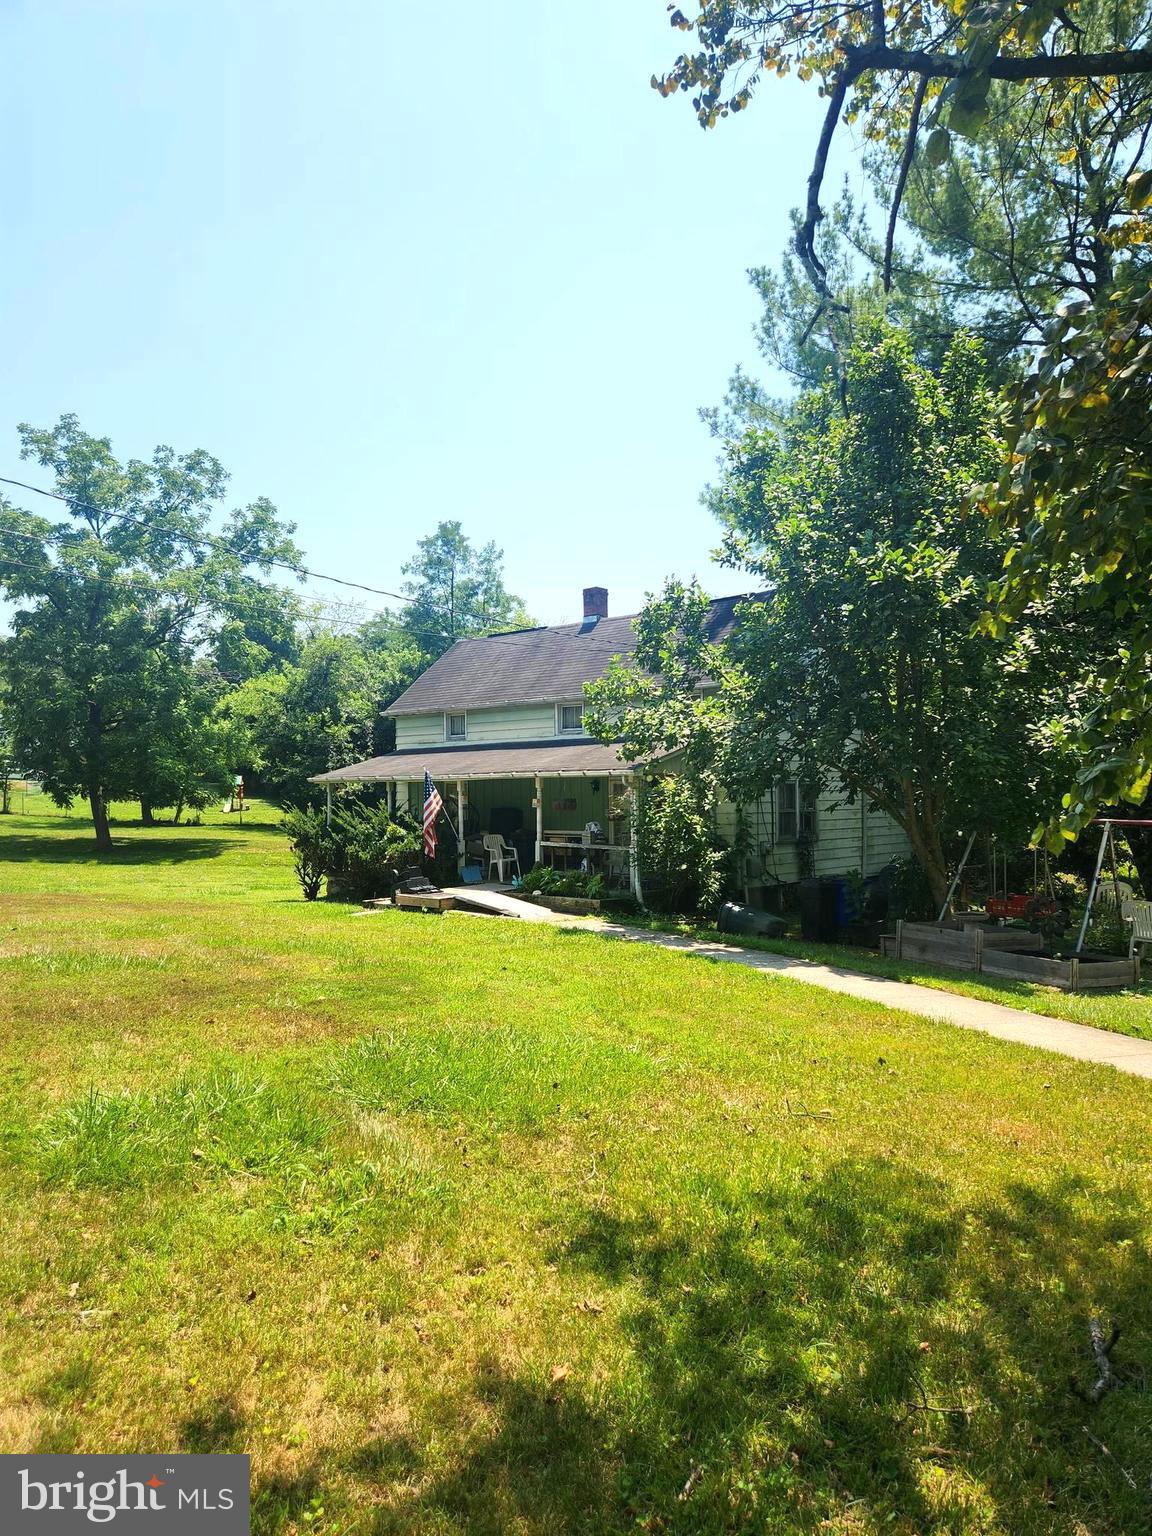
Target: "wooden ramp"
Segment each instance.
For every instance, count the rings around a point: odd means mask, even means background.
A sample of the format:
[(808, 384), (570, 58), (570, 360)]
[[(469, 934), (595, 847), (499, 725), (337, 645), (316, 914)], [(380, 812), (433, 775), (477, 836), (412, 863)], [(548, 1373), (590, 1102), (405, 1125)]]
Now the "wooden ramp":
[(457, 908), (516, 918), (538, 923), (554, 923), (565, 920), (560, 915), (548, 909), (516, 897), (505, 891), (479, 886), (443, 887), (443, 894), (454, 899)]

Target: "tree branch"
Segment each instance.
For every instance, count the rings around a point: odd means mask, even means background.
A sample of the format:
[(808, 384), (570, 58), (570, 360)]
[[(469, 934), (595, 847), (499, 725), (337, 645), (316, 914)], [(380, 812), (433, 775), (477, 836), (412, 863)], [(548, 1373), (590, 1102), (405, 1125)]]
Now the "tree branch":
[(823, 123), (812, 169), (808, 179), (808, 189), (804, 220), (796, 237), (796, 250), (818, 293), (828, 304), (842, 312), (847, 308), (833, 299), (827, 283), (827, 272), (815, 249), (815, 235), (817, 226), (824, 216), (820, 204), (820, 193), (832, 140), (843, 108), (848, 88), (860, 72), (846, 69), (839, 76), (833, 88)]
[[(1041, 54), (1028, 57), (1013, 56), (993, 58), (982, 71), (991, 78), (1012, 81), (1094, 78), (1152, 74), (1152, 49), (1122, 49), (1092, 54)], [(964, 55), (935, 53), (925, 50), (895, 48), (882, 43), (871, 42), (859, 46), (846, 43), (841, 45), (848, 62), (842, 74), (850, 83), (867, 71), (896, 71), (936, 78), (956, 78), (973, 70)]]
[(886, 293), (891, 291), (893, 249), (898, 216), (916, 147), (919, 121), (929, 77), (921, 74), (917, 83), (903, 155), (890, 209), (884, 252), (883, 273), (883, 286)]

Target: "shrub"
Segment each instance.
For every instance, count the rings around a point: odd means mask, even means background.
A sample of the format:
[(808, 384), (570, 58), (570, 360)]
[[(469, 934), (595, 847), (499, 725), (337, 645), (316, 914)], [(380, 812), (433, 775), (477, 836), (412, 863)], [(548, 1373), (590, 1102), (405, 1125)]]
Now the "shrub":
[(370, 807), (354, 804), (334, 811), (329, 831), (330, 861), (325, 871), (331, 881), (337, 878), (343, 891), (356, 898), (378, 896), (397, 881), (401, 870), (419, 861), (422, 835), (407, 815), (392, 817), (385, 806)]
[(314, 807), (289, 809), (280, 824), (289, 837), (296, 875), (306, 901), (315, 901), (319, 894), (322, 880), (327, 872), (328, 846), (328, 831), (323, 813)]
[(306, 901), (316, 900), (322, 880), (327, 878), (330, 895), (337, 883), (342, 893), (359, 899), (379, 895), (399, 878), (401, 869), (419, 860), (420, 830), (405, 816), (392, 817), (385, 806), (351, 805), (335, 809), (329, 826), (322, 811), (314, 807), (288, 809), (281, 824), (291, 840), (295, 871)]
[(712, 798), (689, 779), (673, 774), (651, 781), (639, 796), (636, 811), (637, 856), (644, 895), (649, 904), (663, 911), (690, 913), (713, 909), (719, 901), (726, 882), (728, 849), (715, 830), (707, 808)]
[(1129, 930), (1117, 906), (1108, 904), (1098, 904), (1094, 906), (1086, 938), (1086, 947), (1097, 952), (1119, 955), (1127, 955), (1129, 945)]
[(561, 871), (545, 866), (536, 866), (522, 880), (520, 890), (530, 894), (581, 897), (597, 900), (603, 896), (605, 889), (604, 877), (597, 873), (587, 873), (580, 871)]

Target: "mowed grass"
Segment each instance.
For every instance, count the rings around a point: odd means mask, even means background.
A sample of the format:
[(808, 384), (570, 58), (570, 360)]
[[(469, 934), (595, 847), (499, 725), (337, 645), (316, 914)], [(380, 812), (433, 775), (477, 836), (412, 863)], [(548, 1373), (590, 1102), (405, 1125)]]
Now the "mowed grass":
[[(248, 1450), (253, 1456), (255, 1532), (548, 1532), (1129, 1533), (1149, 1529), (1152, 1436), (1148, 1128), (1152, 1085), (707, 960), (499, 919), (379, 914), (297, 900), (285, 844), (259, 811), (255, 825), (210, 817), (200, 828), (119, 828), (116, 853), (97, 860), (82, 820), (47, 815), (0, 820), (0, 1306), (3, 1315), (0, 1450)], [(1069, 1385), (1093, 1380), (1086, 1340), (1090, 1316), (1119, 1321), (1118, 1389), (1091, 1407)]]

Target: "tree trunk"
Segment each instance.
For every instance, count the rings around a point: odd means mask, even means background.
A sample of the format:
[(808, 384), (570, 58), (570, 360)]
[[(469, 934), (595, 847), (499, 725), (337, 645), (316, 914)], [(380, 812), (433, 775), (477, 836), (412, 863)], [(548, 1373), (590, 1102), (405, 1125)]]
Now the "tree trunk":
[(945, 901), (950, 883), (950, 877), (941, 850), (932, 848), (922, 837), (912, 836), (910, 840), (913, 854), (926, 877), (937, 912), (942, 907)]
[(172, 821), (173, 826), (179, 825), (181, 820), (184, 804), (182, 796), (177, 800)]
[(8, 777), (4, 776), (0, 783), (0, 814), (6, 815), (11, 813), (11, 784)]
[(148, 799), (141, 797), (140, 801), (141, 819), (142, 824), (146, 826), (151, 826), (155, 825), (155, 821), (152, 804)]
[(906, 804), (904, 827), (910, 842), (912, 853), (927, 879), (937, 913), (943, 905), (947, 896), (950, 880), (946, 861), (935, 825), (926, 825), (917, 808), (911, 804)]
[(88, 786), (88, 796), (94, 828), (97, 849), (102, 852), (112, 852), (112, 842), (109, 830), (106, 795), (104, 785), (98, 780), (102, 777), (101, 754), (103, 734), (102, 706), (96, 699), (88, 702), (87, 737), (87, 762), (88, 772), (91, 776)]
[(109, 828), (106, 801), (102, 787), (90, 786), (88, 795), (94, 829), (97, 848), (102, 852), (111, 852), (113, 847)]

